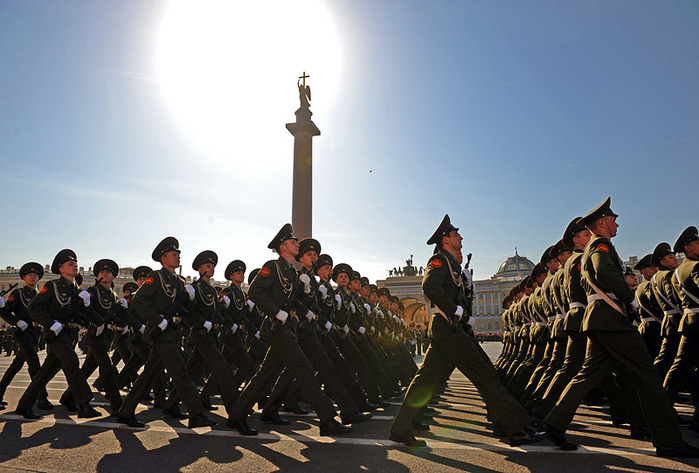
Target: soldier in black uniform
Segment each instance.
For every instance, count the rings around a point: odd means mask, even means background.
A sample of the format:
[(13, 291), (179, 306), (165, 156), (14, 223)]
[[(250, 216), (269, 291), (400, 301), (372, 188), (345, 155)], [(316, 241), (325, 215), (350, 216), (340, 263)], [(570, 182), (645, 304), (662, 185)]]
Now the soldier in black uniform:
[(189, 428), (216, 425), (215, 421), (206, 416), (196, 387), (187, 373), (185, 360), (181, 351), (179, 334), (175, 331), (173, 320), (181, 310), (188, 293), (185, 289), (183, 278), (175, 273), (180, 264), (180, 253), (178, 240), (173, 237), (168, 237), (159, 243), (152, 253), (152, 259), (163, 264), (162, 269), (154, 271), (149, 275), (133, 297), (132, 304), (137, 315), (147, 321), (145, 332), (152, 342), (152, 349), (143, 371), (136, 381), (118, 414), (117, 421), (132, 427), (141, 427), (145, 425), (135, 417), (135, 410), (140, 400), (147, 394), (155, 377), (165, 368), (172, 379), (175, 392), (186, 406), (189, 417)]
[(435, 253), (429, 260), (422, 285), (425, 296), (431, 301), (433, 314), (430, 323), (431, 344), (420, 367), (409, 388), (391, 427), (391, 440), (413, 447), (424, 446), (426, 442), (416, 440), (412, 431), (412, 422), (433, 395), (436, 387), (435, 383), (447, 378), (456, 367), (472, 381), (483, 397), (494, 423), (505, 430), (511, 445), (520, 445), (545, 439), (545, 434), (534, 429), (524, 408), (508, 393), (500, 382), (492, 365), (485, 360), (468, 324), (471, 315), (464, 312), (464, 290), (461, 275), (461, 263), (463, 259), (461, 254), (462, 240), (457, 228), (450, 223), (450, 218), (446, 215), (426, 244), (436, 245)]
[(676, 415), (663, 388), (647, 349), (639, 333), (627, 319), (628, 311), (625, 306), (634, 302), (634, 294), (626, 282), (623, 273), (623, 264), (611, 242), (617, 231), (616, 214), (610, 209), (610, 197), (588, 214), (580, 221), (594, 234), (585, 248), (581, 262), (581, 271), (588, 303), (585, 309), (582, 327), (588, 338), (586, 356), (582, 369), (568, 385), (555, 406), (546, 417), (544, 426), (553, 442), (564, 450), (573, 450), (578, 447), (567, 441), (563, 433), (572, 419), (581, 401), (591, 388), (597, 385), (609, 370), (610, 364), (613, 360), (623, 367), (623, 371), (631, 375), (637, 386), (637, 391), (648, 425), (652, 432), (652, 440), (658, 456), (669, 457), (699, 457), (699, 449), (684, 443)]
[[(52, 273), (62, 275), (59, 279), (49, 281), (30, 302), (27, 308), (29, 315), (45, 329), (49, 353), (42, 366), (18, 402), (16, 413), (28, 419), (36, 419), (40, 417), (32, 411), (32, 407), (49, 380), (54, 376), (57, 365), (63, 370), (70, 389), (78, 406), (78, 417), (83, 418), (99, 417), (100, 415), (88, 402), (94, 397), (80, 368), (78, 358), (73, 348), (72, 337), (66, 325), (78, 317), (85, 325), (89, 315), (85, 312), (90, 303), (90, 294), (86, 291), (79, 292), (73, 281), (78, 274), (77, 258), (75, 252), (69, 249), (64, 249), (59, 252), (54, 259), (51, 266)], [(102, 321), (92, 319), (93, 324), (98, 325)]]
[(267, 261), (253, 281), (249, 290), (249, 296), (266, 316), (261, 331), (269, 338), (270, 347), (261, 366), (245, 388), (234, 408), (228, 424), (243, 435), (256, 435), (257, 431), (249, 427), (246, 420), (251, 408), (273, 381), (280, 366), (284, 366), (298, 381), (305, 398), (312, 406), (319, 418), (321, 435), (341, 435), (353, 430), (341, 424), (334, 419), (336, 413), (331, 402), (323, 392), (314, 374), (314, 369), (299, 345), (297, 337), (299, 319), (295, 311), (303, 318), (307, 311), (302, 305), (288, 299), (294, 292), (302, 289), (298, 284), (298, 275), (292, 264), (299, 251), (298, 239), (294, 236), (291, 224), (285, 224), (267, 247), (280, 254), (279, 259)]
[[(44, 274), (44, 269), (39, 263), (29, 262), (20, 267), (19, 278), (25, 282), (25, 287), (14, 289), (9, 295), (6, 302), (0, 296), (0, 316), (15, 327), (13, 334), (19, 350), (0, 382), (0, 410), (7, 404), (3, 399), (6, 390), (14, 377), (22, 368), (26, 360), (30, 377), (33, 378), (41, 367), (37, 353), (37, 346), (41, 331), (34, 324), (27, 310), (29, 303), (37, 293), (36, 286)], [(39, 393), (37, 407), (44, 410), (50, 410), (54, 408), (48, 399), (46, 389), (42, 388)]]

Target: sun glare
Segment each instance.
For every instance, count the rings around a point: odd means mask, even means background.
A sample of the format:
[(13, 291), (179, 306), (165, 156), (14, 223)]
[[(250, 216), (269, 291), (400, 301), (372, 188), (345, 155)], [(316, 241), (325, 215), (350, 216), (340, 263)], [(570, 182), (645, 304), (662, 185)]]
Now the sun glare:
[(270, 133), (287, 133), (283, 124), (294, 120), (293, 113), (299, 104), (296, 80), (304, 71), (311, 77), (308, 81), (312, 89), (312, 109), (316, 116), (329, 114), (339, 84), (342, 60), (338, 30), (329, 12), (320, 0), (284, 0), (262, 1), (214, 0), (176, 1), (169, 4), (162, 21), (156, 53), (157, 78), (169, 107), (184, 131), (195, 144), (216, 159), (226, 158), (239, 166), (250, 160), (236, 160), (234, 155), (241, 156), (260, 148), (260, 144), (269, 142)]

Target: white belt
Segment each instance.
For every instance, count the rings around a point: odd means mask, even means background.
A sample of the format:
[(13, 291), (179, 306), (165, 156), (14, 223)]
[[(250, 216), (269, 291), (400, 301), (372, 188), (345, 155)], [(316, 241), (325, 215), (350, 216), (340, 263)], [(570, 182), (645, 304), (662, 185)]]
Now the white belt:
[(555, 316), (556, 320), (563, 319), (565, 318), (565, 314), (560, 314), (560, 313)]
[(699, 314), (699, 308), (685, 308), (684, 310), (684, 314)]
[(548, 317), (547, 318), (549, 322), (555, 321), (554, 320), (558, 317), (554, 316), (550, 316)]
[(643, 317), (645, 318), (641, 318), (642, 322), (647, 322), (645, 323), (653, 322), (657, 322), (657, 320), (653, 317)]
[[(597, 300), (604, 300), (601, 295), (596, 294), (592, 294), (587, 296), (587, 300), (589, 304), (590, 303)], [(613, 300), (618, 300), (618, 298), (612, 293), (606, 293), (607, 296)]]
[(583, 310), (586, 306), (586, 304), (578, 302), (570, 302), (569, 306), (570, 306), (571, 309), (576, 308), (583, 308)]
[(665, 311), (663, 311), (664, 315), (668, 316), (669, 315), (675, 315), (680, 314), (682, 313), (678, 310), (674, 309), (673, 310)]
[(544, 322), (536, 322), (535, 325), (538, 326), (545, 326), (548, 324)]
[(522, 325), (525, 327), (528, 327), (532, 325), (532, 323), (530, 322), (526, 322)]

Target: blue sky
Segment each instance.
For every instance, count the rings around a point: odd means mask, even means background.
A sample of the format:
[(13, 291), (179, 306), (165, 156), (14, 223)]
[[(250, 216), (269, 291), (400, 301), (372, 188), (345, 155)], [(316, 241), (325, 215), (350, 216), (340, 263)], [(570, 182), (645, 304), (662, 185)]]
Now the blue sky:
[(272, 257), (265, 245), (291, 216), (292, 137), (284, 128), (298, 105), (295, 78), (306, 70), (311, 76), (313, 119), (323, 134), (314, 140), (314, 235), (337, 262), (344, 261), (376, 280), (411, 256), (422, 266), (432, 250), (424, 244), (445, 213), (459, 226), (477, 278), (488, 278), (514, 249), (534, 260), (558, 238), (571, 218), (586, 213), (610, 194), (621, 225), (615, 242), (622, 256), (648, 254), (659, 241), (673, 242), (685, 226), (698, 224), (696, 189), (699, 156), (699, 3), (692, 1), (396, 1), (341, 0), (325, 2), (272, 3), (256, 10), (246, 2), (90, 1), (47, 2), (10, 0), (0, 3), (0, 187), (5, 219), (0, 239), (0, 266), (18, 266), (31, 259), (48, 264), (60, 248), (73, 247), (85, 267), (106, 256), (126, 267), (148, 263), (153, 246), (167, 234), (180, 238), (185, 274), (198, 251), (214, 249), (223, 263), (241, 257), (252, 269)]

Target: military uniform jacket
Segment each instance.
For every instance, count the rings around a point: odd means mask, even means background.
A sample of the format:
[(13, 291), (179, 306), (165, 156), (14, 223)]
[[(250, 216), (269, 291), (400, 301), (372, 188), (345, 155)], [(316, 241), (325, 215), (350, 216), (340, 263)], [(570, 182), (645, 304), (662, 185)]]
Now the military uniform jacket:
[[(70, 310), (71, 303), (75, 304), (79, 312), (85, 316), (90, 318), (91, 322), (96, 325), (101, 325), (103, 321), (96, 317), (96, 311), (89, 311), (83, 306), (81, 300), (77, 305), (76, 300), (79, 292), (77, 286), (71, 281), (63, 277), (54, 280), (48, 281), (31, 301), (27, 308), (28, 312), (32, 319), (41, 325), (47, 330), (57, 321), (64, 325), (69, 324)], [(69, 330), (64, 327), (56, 338), (71, 341), (71, 335)]]
[[(170, 270), (163, 268), (162, 269), (151, 272), (134, 295), (132, 301), (132, 306), (136, 315), (143, 319), (147, 322), (146, 334), (155, 326), (161, 323), (166, 313), (177, 297), (180, 292), (184, 291), (184, 279)], [(157, 341), (168, 341), (179, 342), (179, 336), (171, 319), (166, 329), (159, 337)]]
[[(687, 258), (675, 271), (675, 277), (672, 281), (677, 293), (681, 301), (681, 306), (684, 312), (679, 327), (679, 331), (684, 334), (690, 333), (694, 334), (699, 333), (699, 299), (699, 261)], [(687, 293), (692, 295), (691, 297)]]
[[(334, 319), (334, 308), (335, 298), (334, 300), (335, 293), (329, 281), (325, 281), (320, 283), (318, 287), (317, 304), (318, 325), (324, 328), (327, 322), (333, 323)], [(321, 293), (320, 286), (325, 288)]]
[(563, 272), (563, 290), (569, 308), (567, 312), (564, 321), (563, 330), (570, 333), (580, 332), (587, 302), (586, 293), (582, 283), (581, 268), (583, 252), (582, 250), (575, 249), (564, 265)]
[(228, 296), (231, 302), (228, 308), (224, 308), (221, 313), (223, 324), (226, 329), (231, 328), (235, 324), (239, 325), (239, 330), (241, 330), (249, 324), (248, 314), (250, 313), (249, 305), (247, 303), (247, 298), (242, 289), (234, 284), (223, 289), (222, 295)]
[[(210, 339), (215, 340), (217, 333), (213, 328), (207, 332), (204, 323), (208, 321), (214, 324), (220, 323), (218, 311), (222, 310), (223, 301), (220, 300), (217, 292), (211, 284), (200, 277), (193, 285), (195, 292), (195, 298), (190, 301), (188, 297), (184, 305), (186, 309), (185, 315), (185, 319), (192, 328), (192, 342), (201, 342), (205, 339)], [(202, 335), (200, 338), (196, 335)]]
[(346, 287), (342, 286), (343, 287), (338, 286), (335, 290), (335, 301), (339, 295), (341, 301), (335, 305), (335, 319), (334, 323), (340, 328), (346, 327), (345, 325), (349, 326), (349, 322), (352, 315), (352, 307), (354, 304), (350, 305), (352, 301), (349, 292)]
[(674, 271), (661, 266), (656, 274), (651, 279), (651, 284), (652, 290), (658, 304), (661, 308), (664, 314), (661, 327), (661, 335), (665, 337), (676, 334), (678, 329), (682, 314), (680, 307), (680, 300), (673, 287), (671, 280), (674, 276)]
[(642, 319), (653, 319), (653, 315), (657, 320), (650, 320), (642, 321), (639, 327), (639, 332), (645, 334), (660, 335), (660, 323), (663, 318), (663, 313), (653, 293), (650, 280), (644, 279), (636, 289), (635, 293), (637, 301), (639, 305), (639, 314)]
[[(439, 313), (433, 313), (430, 321), (428, 333), (432, 339), (447, 338), (453, 338), (453, 332), (449, 322), (446, 317), (454, 316), (458, 305), (462, 305), (465, 298), (464, 286), (461, 279), (461, 266), (453, 255), (443, 250), (438, 250), (428, 261), (422, 283), (423, 292), (430, 302), (432, 307), (438, 308), (445, 316)], [(464, 306), (464, 314), (459, 325), (459, 330), (464, 331), (463, 323), (467, 322), (469, 317)]]
[[(116, 294), (109, 288), (107, 288), (100, 284), (87, 289), (91, 296), (89, 310), (94, 313), (105, 323), (107, 323), (119, 325), (117, 315), (117, 310), (121, 307), (117, 300)], [(88, 345), (106, 345), (109, 341), (106, 326), (98, 337), (94, 331), (88, 331), (87, 339)]]
[(551, 291), (552, 299), (556, 314), (555, 313), (556, 319), (550, 325), (552, 339), (553, 338), (565, 337), (563, 330), (565, 315), (568, 309), (568, 306), (563, 289), (564, 270), (562, 266), (555, 274), (551, 286)]
[(38, 328), (33, 325), (33, 321), (28, 312), (27, 308), (30, 302), (36, 295), (37, 291), (26, 286), (19, 288), (15, 288), (9, 295), (6, 300), (6, 304), (4, 308), (0, 309), (0, 316), (10, 324), (16, 326), (20, 320), (26, 323), (28, 327), (24, 331), (18, 328), (14, 331), (15, 337), (27, 340), (34, 345), (38, 340), (39, 332)]
[[(250, 298), (256, 305), (259, 311), (266, 315), (267, 319), (263, 322), (261, 333), (265, 336), (272, 336), (271, 328), (276, 316), (285, 304), (289, 296), (298, 282), (298, 275), (291, 263), (281, 257), (276, 260), (266, 262), (251, 284), (248, 294)], [(291, 330), (296, 333), (298, 325), (298, 320), (293, 313), (303, 311), (303, 306), (297, 302), (294, 307), (289, 310), (289, 317), (282, 328), (286, 330)]]
[[(610, 240), (598, 235), (593, 235), (584, 251), (581, 263), (581, 272), (584, 279), (583, 283), (588, 297), (596, 294), (587, 281), (591, 281), (602, 291), (608, 294), (622, 308), (633, 301), (635, 295), (628, 285), (623, 274), (623, 264)], [(595, 330), (616, 331), (626, 331), (635, 330), (634, 326), (627, 320), (626, 315), (619, 312), (603, 300), (592, 300), (587, 305), (584, 316), (582, 330), (587, 331)]]

